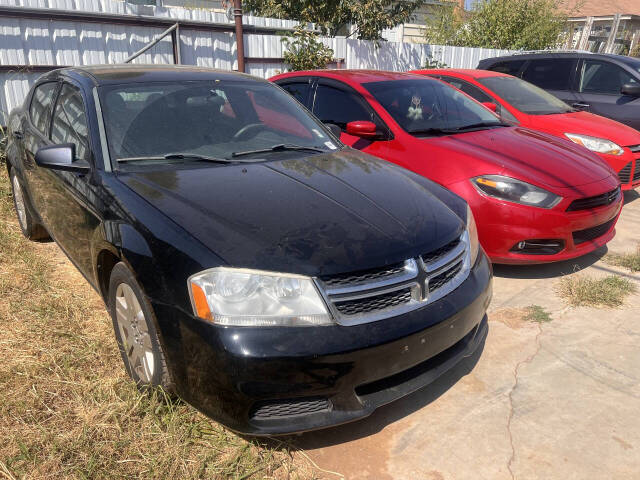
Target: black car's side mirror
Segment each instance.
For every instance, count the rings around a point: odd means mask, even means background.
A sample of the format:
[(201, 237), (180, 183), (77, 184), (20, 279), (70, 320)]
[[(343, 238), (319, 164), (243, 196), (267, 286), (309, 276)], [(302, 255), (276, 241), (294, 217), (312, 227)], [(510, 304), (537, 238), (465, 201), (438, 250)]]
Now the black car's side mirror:
[(43, 147), (36, 152), (35, 159), (36, 164), (40, 167), (49, 169), (83, 173), (88, 172), (90, 168), (87, 162), (83, 161), (74, 162), (75, 158), (75, 145), (71, 143), (60, 144)]
[(629, 84), (624, 84), (621, 88), (621, 94), (624, 95), (632, 96), (636, 97), (640, 97), (640, 83), (631, 83)]

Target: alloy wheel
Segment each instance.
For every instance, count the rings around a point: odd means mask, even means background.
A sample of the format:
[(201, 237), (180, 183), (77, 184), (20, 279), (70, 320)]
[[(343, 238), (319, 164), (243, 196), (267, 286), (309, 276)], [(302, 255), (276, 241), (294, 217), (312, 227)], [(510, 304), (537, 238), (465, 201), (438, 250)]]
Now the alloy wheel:
[(131, 369), (143, 383), (150, 383), (153, 377), (155, 361), (147, 320), (135, 294), (131, 287), (127, 283), (122, 283), (117, 286), (115, 301), (116, 318), (123, 346)]

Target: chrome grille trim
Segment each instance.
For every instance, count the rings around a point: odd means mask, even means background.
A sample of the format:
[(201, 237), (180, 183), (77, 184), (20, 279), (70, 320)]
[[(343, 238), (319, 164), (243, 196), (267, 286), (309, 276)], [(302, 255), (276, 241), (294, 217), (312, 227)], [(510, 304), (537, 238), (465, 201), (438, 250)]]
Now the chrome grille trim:
[[(338, 324), (345, 326), (361, 324), (380, 320), (403, 314), (425, 306), (442, 298), (452, 292), (468, 277), (471, 267), (471, 257), (468, 232), (466, 231), (455, 241), (450, 243), (451, 249), (438, 254), (434, 261), (424, 262), (423, 258), (430, 258), (434, 256), (428, 253), (405, 261), (405, 267), (401, 273), (388, 277), (336, 287), (329, 286), (320, 278), (314, 279), (331, 313)], [(393, 306), (376, 310), (367, 310), (368, 306), (361, 307), (364, 312), (348, 315), (341, 312), (339, 306), (348, 302), (358, 302), (369, 299), (375, 305), (393, 304)], [(448, 272), (453, 274), (452, 278), (435, 290), (430, 291), (429, 281)], [(394, 304), (395, 300), (385, 302), (385, 298), (398, 291), (398, 298), (403, 296), (400, 291), (409, 289), (411, 293), (408, 297), (405, 293), (402, 304)], [(354, 311), (359, 309), (346, 307), (341, 310)]]

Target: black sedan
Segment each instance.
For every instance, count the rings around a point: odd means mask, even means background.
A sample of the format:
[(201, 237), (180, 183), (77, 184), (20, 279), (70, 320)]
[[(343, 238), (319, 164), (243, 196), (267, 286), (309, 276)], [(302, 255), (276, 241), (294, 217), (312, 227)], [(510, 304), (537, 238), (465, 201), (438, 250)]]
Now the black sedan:
[(32, 88), (22, 107), (9, 117), (8, 165), (20, 227), (29, 239), (53, 239), (105, 300), (128, 374), (141, 386), (160, 386), (180, 396), (211, 417), (240, 432), (263, 435), (316, 429), (365, 417), (377, 407), (424, 386), (476, 349), (487, 335), (486, 311), (491, 295), (491, 267), (479, 246), (473, 216), (462, 199), (423, 178), (342, 145), (328, 129), (279, 87), (246, 75), (192, 67), (99, 66), (62, 69), (43, 75)]

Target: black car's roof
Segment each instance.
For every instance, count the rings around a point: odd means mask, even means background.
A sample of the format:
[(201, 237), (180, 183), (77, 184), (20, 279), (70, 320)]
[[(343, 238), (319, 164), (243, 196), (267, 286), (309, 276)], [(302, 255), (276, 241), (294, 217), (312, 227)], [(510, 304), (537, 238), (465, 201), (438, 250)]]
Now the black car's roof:
[(48, 76), (66, 75), (79, 76), (91, 79), (95, 85), (147, 82), (155, 82), (179, 80), (183, 81), (198, 80), (251, 80), (259, 82), (267, 81), (242, 73), (196, 66), (120, 64), (121, 65), (97, 65), (65, 68), (53, 71)]
[(479, 62), (484, 63), (492, 63), (505, 60), (516, 60), (520, 59), (525, 60), (533, 58), (557, 58), (561, 57), (570, 58), (579, 58), (604, 59), (627, 63), (630, 57), (614, 54), (594, 53), (583, 51), (557, 51), (549, 50), (551, 51), (525, 53), (525, 52), (512, 55), (508, 55), (484, 59)]

